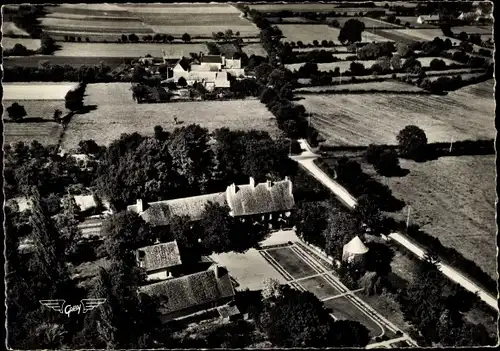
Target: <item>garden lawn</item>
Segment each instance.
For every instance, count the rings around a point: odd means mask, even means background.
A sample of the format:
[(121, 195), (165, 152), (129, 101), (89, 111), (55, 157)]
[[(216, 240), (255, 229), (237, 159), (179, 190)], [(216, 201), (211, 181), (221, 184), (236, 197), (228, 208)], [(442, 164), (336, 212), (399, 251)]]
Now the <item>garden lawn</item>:
[(61, 49), (53, 53), (57, 56), (76, 57), (80, 56), (91, 57), (141, 57), (149, 54), (155, 57), (163, 57), (162, 50), (164, 50), (167, 58), (178, 58), (182, 56), (189, 56), (189, 53), (193, 52), (197, 53), (201, 52), (208, 53), (206, 45), (202, 43), (190, 44), (166, 44), (144, 43), (129, 44), (111, 43), (66, 43), (61, 43)]
[(367, 327), (370, 332), (370, 336), (373, 338), (379, 336), (380, 336), (384, 333), (384, 329), (370, 317), (364, 313), (354, 305), (345, 297), (339, 297), (323, 302), (326, 308), (332, 309), (332, 313), (337, 319), (358, 321), (366, 327)]
[[(106, 145), (119, 138), (122, 133), (131, 133), (136, 132), (147, 135), (152, 135), (154, 126), (160, 125), (166, 130), (171, 130), (194, 123), (207, 128), (211, 131), (218, 128), (227, 127), (231, 129), (251, 130), (252, 129), (268, 131), (273, 137), (281, 133), (277, 128), (273, 115), (256, 99), (221, 101), (180, 102), (149, 104), (138, 104), (133, 101), (130, 83), (101, 83), (87, 85), (85, 104), (96, 107), (96, 109), (85, 114), (75, 116), (68, 127), (63, 143), (65, 149), (75, 148), (80, 140), (89, 139), (94, 139), (97, 143)], [(174, 125), (174, 117), (177, 117), (182, 124)]]
[(298, 282), (302, 287), (311, 292), (315, 294), (320, 300), (338, 295), (341, 293), (324, 278), (322, 276), (314, 277), (302, 280)]
[(267, 254), (268, 254), (277, 261), (279, 265), (295, 279), (302, 278), (311, 275), (317, 274), (315, 270), (307, 263), (301, 258), (290, 248), (285, 247), (283, 248), (279, 248), (266, 250)]
[(408, 124), (414, 124), (425, 130), (429, 142), (448, 142), (452, 136), (455, 140), (495, 138), (494, 117), (493, 80), (486, 82), (460, 89), (444, 96), (432, 95), (354, 94), (314, 95), (310, 94), (304, 95), (300, 103), (304, 105), (307, 112), (312, 113), (312, 123), (325, 139), (327, 144), (340, 145), (367, 145), (371, 143), (384, 144), (396, 144), (396, 134)]

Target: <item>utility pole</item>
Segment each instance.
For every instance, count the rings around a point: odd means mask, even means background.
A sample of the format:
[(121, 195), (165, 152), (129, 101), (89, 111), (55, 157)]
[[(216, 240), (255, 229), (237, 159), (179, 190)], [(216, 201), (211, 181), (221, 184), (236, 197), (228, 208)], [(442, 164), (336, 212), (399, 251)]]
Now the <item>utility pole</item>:
[(450, 154), (452, 152), (453, 140), (453, 135), (451, 138), (449, 152)]
[(343, 71), (340, 71), (339, 80), (339, 84), (341, 84), (342, 72)]
[(410, 218), (411, 208), (412, 207), (408, 206), (408, 212), (407, 217), (406, 228), (408, 229), (410, 221)]
[(312, 118), (311, 113), (309, 113), (308, 116), (308, 125), (310, 128), (311, 124), (311, 116)]

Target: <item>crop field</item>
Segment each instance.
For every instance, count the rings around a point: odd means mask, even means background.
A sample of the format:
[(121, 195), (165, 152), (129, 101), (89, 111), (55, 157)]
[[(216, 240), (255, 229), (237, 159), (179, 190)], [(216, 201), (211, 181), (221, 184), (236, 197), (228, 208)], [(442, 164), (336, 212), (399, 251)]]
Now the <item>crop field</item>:
[(7, 21), (2, 23), (2, 32), (4, 37), (12, 35), (25, 37), (29, 38), (30, 36), (27, 32), (23, 30), (18, 27), (12, 22)]
[(96, 4), (91, 6), (87, 5), (78, 5), (58, 7), (49, 7), (49, 14), (42, 19), (42, 25), (49, 34), (61, 40), (66, 36), (80, 36), (83, 40), (115, 42), (121, 35), (134, 33), (140, 35), (157, 33), (168, 34), (178, 37), (185, 33), (195, 36), (211, 36), (212, 32), (217, 32), (232, 29), (234, 33), (239, 32), (241, 37), (256, 36), (260, 31), (249, 21), (240, 17), (240, 11), (230, 5), (222, 4), (206, 4), (201, 6), (153, 4), (136, 6), (130, 5), (117, 6), (117, 5)]
[[(496, 277), (496, 262), (495, 185), (495, 155), (477, 156), (442, 157), (436, 160), (419, 163), (407, 160), (400, 160), (402, 168), (409, 169), (410, 173), (402, 178), (387, 178), (383, 180), (392, 190), (395, 197), (403, 200), (412, 207), (411, 221), (420, 225), (424, 231), (440, 239), (443, 245), (454, 248), (467, 258), (476, 263), (492, 277)], [(390, 214), (399, 220), (406, 220), (407, 210)]]
[(303, 17), (286, 17), (282, 19), (281, 17), (268, 17), (266, 18), (270, 23), (277, 24), (284, 22), (290, 23), (305, 24), (309, 23), (312, 24), (316, 22), (313, 20), (307, 19)]
[(54, 53), (55, 56), (74, 57), (82, 56), (89, 57), (95, 56), (98, 57), (140, 57), (149, 54), (155, 57), (162, 57), (162, 49), (168, 58), (178, 58), (181, 56), (189, 56), (189, 53), (193, 52), (197, 53), (201, 52), (208, 53), (207, 45), (201, 43), (193, 44), (165, 44), (143, 43), (131, 44), (109, 43), (61, 43), (61, 49)]
[(351, 84), (344, 84), (328, 86), (315, 86), (300, 88), (295, 90), (295, 93), (298, 94), (305, 91), (310, 92), (315, 92), (325, 90), (342, 90), (347, 89), (357, 91), (374, 91), (381, 90), (379, 91), (410, 92), (422, 92), (422, 89), (413, 85), (397, 81), (383, 81), (381, 82), (371, 82)]
[(241, 50), (249, 56), (253, 54), (256, 55), (265, 57), (267, 56), (267, 52), (264, 49), (261, 44), (247, 44), (249, 45), (244, 45)]
[[(99, 144), (108, 144), (114, 140), (119, 138), (122, 133), (129, 133), (136, 132), (147, 135), (153, 134), (154, 125), (160, 125), (166, 130), (170, 130), (193, 123), (198, 124), (211, 130), (224, 127), (247, 130), (254, 129), (267, 131), (274, 136), (280, 134), (272, 115), (257, 99), (225, 101), (184, 102), (149, 104), (138, 104), (133, 101), (130, 83), (102, 84), (88, 84), (86, 92), (85, 105), (96, 106), (95, 110), (74, 117), (67, 129), (63, 143), (65, 149), (75, 148), (80, 140), (92, 138)], [(173, 120), (176, 116), (181, 123), (175, 126)]]
[(31, 82), (27, 83), (3, 83), (4, 100), (64, 100), (66, 93), (70, 90), (76, 87), (76, 83), (70, 83), (66, 82), (64, 83)]
[(63, 129), (61, 124), (51, 121), (45, 122), (32, 122), (4, 123), (4, 129), (3, 133), (4, 137), (4, 144), (16, 143), (20, 141), (27, 143), (36, 140), (43, 145), (56, 145), (58, 142)]
[(3, 49), (9, 49), (13, 48), (16, 44), (20, 44), (31, 50), (36, 50), (40, 48), (40, 39), (22, 38), (15, 38), (3, 37), (1, 41), (1, 42)]
[(495, 138), (494, 117), (493, 80), (486, 82), (460, 89), (445, 96), (427, 95), (360, 94), (304, 95), (301, 102), (308, 112), (312, 113), (312, 123), (325, 139), (327, 144), (342, 145), (396, 144), (396, 134), (407, 125), (412, 124), (417, 125), (425, 131), (429, 142), (447, 142), (452, 137), (456, 140)]
[[(396, 34), (396, 35), (400, 34), (404, 36), (414, 37), (417, 41), (427, 40), (425, 41), (432, 41), (436, 36), (444, 40), (444, 39), (448, 38), (443, 35), (441, 28), (431, 29), (425, 28), (427, 29), (396, 29), (389, 31)], [(454, 43), (459, 43), (460, 41), (455, 39), (449, 38)]]

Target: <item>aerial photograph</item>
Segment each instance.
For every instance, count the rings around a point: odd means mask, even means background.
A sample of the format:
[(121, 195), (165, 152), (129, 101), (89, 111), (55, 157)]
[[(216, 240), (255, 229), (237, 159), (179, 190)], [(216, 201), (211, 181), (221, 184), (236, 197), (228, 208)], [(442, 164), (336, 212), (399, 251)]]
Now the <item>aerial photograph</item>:
[(441, 348), (498, 346), (496, 129), (495, 125), (494, 2), (488, 1), (296, 1), (216, 2), (214, 1), (4, 4), (1, 8), (2, 94), (5, 347), (10, 350), (132, 349)]

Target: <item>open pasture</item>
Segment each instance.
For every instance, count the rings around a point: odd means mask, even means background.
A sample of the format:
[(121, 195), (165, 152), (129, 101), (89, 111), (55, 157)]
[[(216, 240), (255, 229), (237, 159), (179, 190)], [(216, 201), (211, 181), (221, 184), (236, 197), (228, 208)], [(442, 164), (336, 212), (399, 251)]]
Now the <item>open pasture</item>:
[(101, 63), (101, 62), (113, 68), (125, 63), (137, 58), (137, 56), (127, 58), (125, 57), (110, 57), (96, 56), (90, 57), (78, 56), (65, 56), (43, 55), (35, 55), (37, 56), (14, 57), (5, 57), (3, 61), (4, 67), (22, 66), (27, 67), (38, 67), (43, 62), (47, 62), (53, 65), (68, 65), (74, 67), (79, 67), (83, 65), (96, 65)]
[(179, 39), (184, 33), (188, 33), (191, 37), (195, 36), (207, 38), (211, 38), (213, 32), (224, 32), (230, 28), (234, 33), (239, 32), (241, 37), (257, 37), (259, 33), (259, 29), (249, 23), (247, 24), (244, 23), (240, 25), (227, 25), (223, 23), (215, 25), (198, 25), (194, 24), (187, 25), (189, 24), (174, 26), (166, 25), (162, 26), (152, 25), (151, 28), (156, 33), (165, 34), (169, 34)]
[[(67, 129), (63, 143), (65, 149), (75, 148), (80, 140), (92, 138), (99, 144), (108, 144), (114, 140), (119, 138), (122, 133), (131, 133), (136, 132), (147, 135), (152, 135), (154, 125), (161, 125), (166, 131), (194, 123), (212, 130), (223, 127), (247, 130), (253, 129), (267, 131), (274, 136), (280, 134), (272, 115), (257, 99), (222, 101), (182, 102), (150, 104), (138, 104), (132, 100), (131, 84), (127, 83), (88, 84), (86, 92), (85, 104), (96, 107), (94, 111), (74, 117)], [(174, 117), (177, 117), (181, 124), (174, 125)]]
[[(424, 231), (439, 239), (444, 246), (451, 247), (455, 249), (468, 259), (474, 262), (493, 278), (496, 277), (496, 262), (495, 185), (495, 155), (476, 156), (442, 157), (436, 160), (419, 163), (408, 160), (400, 160), (402, 168), (410, 170), (409, 174), (402, 178), (383, 178), (371, 170), (371, 174), (389, 186), (392, 190), (395, 197), (405, 201), (411, 208), (411, 222), (420, 225)], [(398, 220), (405, 221), (407, 214), (406, 208), (401, 211), (390, 215)], [(493, 128), (493, 114), (490, 128)]]
[[(317, 86), (305, 87), (294, 90), (296, 94), (300, 94), (302, 92), (315, 92), (327, 90), (331, 91), (342, 90), (347, 89), (353, 91), (381, 91), (388, 92), (386, 91), (403, 92), (422, 92), (422, 89), (413, 85), (397, 81), (384, 81), (380, 82), (372, 82), (349, 84), (343, 84), (328, 86)], [(333, 79), (336, 81), (338, 79)]]
[(3, 38), (10, 36), (23, 37), (29, 38), (30, 36), (27, 32), (23, 30), (16, 26), (13, 22), (7, 21), (2, 23), (2, 30)]
[(36, 50), (40, 48), (40, 39), (22, 38), (15, 38), (3, 37), (1, 43), (4, 50), (7, 49), (12, 49), (16, 44), (20, 44), (31, 50)]
[(96, 32), (127, 33), (125, 34), (134, 33), (148, 33), (152, 32), (151, 28), (145, 26), (140, 20), (122, 21), (111, 20), (107, 19), (99, 20), (94, 19), (92, 20), (71, 19), (53, 18), (42, 18), (41, 25), (48, 30), (71, 30), (76, 32), (80, 31), (91, 32)]
[(351, 19), (355, 19), (360, 21), (364, 23), (365, 24), (365, 28), (373, 28), (371, 27), (380, 28), (401, 28), (398, 25), (386, 22), (368, 17), (327, 17), (327, 21), (331, 21), (335, 20), (339, 23), (341, 27), (345, 24), (344, 23)]
[(126, 4), (120, 4), (119, 7), (131, 13), (149, 13), (172, 14), (194, 14), (198, 13), (202, 14), (206, 13), (221, 14), (229, 14), (233, 13), (240, 14), (239, 10), (233, 6), (228, 4), (216, 3), (204, 4), (200, 3), (188, 4), (184, 3), (174, 4), (133, 4), (130, 3)]
[(76, 57), (81, 56), (90, 57), (94, 56), (99, 57), (140, 57), (149, 54), (155, 57), (162, 57), (162, 49), (168, 58), (178, 58), (181, 56), (189, 56), (189, 53), (193, 52), (197, 53), (201, 52), (208, 53), (208, 50), (205, 44), (165, 44), (143, 43), (131, 44), (109, 43), (61, 43), (61, 49), (55, 52), (53, 55), (65, 57)]
[(72, 83), (64, 82), (66, 83), (32, 82), (27, 83), (3, 83), (3, 92), (5, 100), (64, 100), (66, 93), (76, 87), (76, 83)]
[(28, 116), (24, 117), (25, 121), (34, 120), (40, 121), (41, 120), (53, 121), (54, 110), (59, 109), (64, 114), (68, 112), (65, 107), (65, 103), (64, 100), (30, 100), (8, 99), (4, 99), (3, 102), (4, 110), (3, 114), (3, 118), (8, 118), (8, 114), (5, 109), (11, 105), (11, 104), (16, 102), (24, 107)]
[[(290, 24), (278, 25), (278, 26), (282, 31), (284, 38), (281, 40), (289, 42), (294, 41), (301, 41), (304, 43), (311, 43), (316, 40), (320, 42), (323, 40), (333, 41), (338, 44), (341, 44), (338, 40), (340, 29), (321, 24), (310, 24), (296, 25)], [(387, 39), (365, 31), (362, 34), (362, 42), (387, 41)]]
[(485, 92), (489, 90), (492, 95), (492, 81), (454, 91), (445, 96), (427, 95), (362, 94), (303, 95), (301, 102), (308, 112), (312, 113), (312, 123), (325, 139), (327, 144), (342, 145), (396, 144), (396, 134), (407, 125), (414, 124), (425, 130), (429, 142), (447, 142), (453, 136), (454, 140), (479, 139), (495, 138), (494, 117), (494, 109), (495, 105), (493, 95), (488, 96)]
[(258, 11), (266, 13), (269, 12), (278, 12), (282, 11), (301, 12), (326, 12), (337, 11), (337, 4), (305, 3), (288, 3), (286, 4), (267, 4), (249, 5), (250, 9), (254, 9)]
[(493, 28), (492, 26), (488, 26), (484, 25), (486, 26), (462, 26), (452, 27), (451, 30), (455, 33), (465, 32), (465, 33), (469, 34), (473, 34), (492, 35), (493, 33)]
[[(421, 41), (423, 40), (428, 41), (432, 41), (436, 36), (444, 40), (447, 38), (443, 34), (441, 29), (439, 28), (432, 29), (426, 28), (424, 29), (400, 29), (388, 30), (397, 35), (409, 36), (411, 38), (415, 38), (416, 41)], [(449, 38), (454, 43), (459, 43), (460, 41), (455, 39)]]
[(249, 45), (245, 45), (242, 47), (242, 51), (249, 56), (253, 54), (254, 55), (265, 57), (267, 57), (268, 54), (267, 53), (264, 49), (261, 44), (247, 44)]
[(88, 15), (92, 16), (99, 15), (107, 15), (117, 17), (130, 17), (130, 13), (125, 9), (113, 4), (84, 4), (62, 4), (58, 6), (47, 6), (46, 10), (50, 13), (55, 13), (77, 15)]

